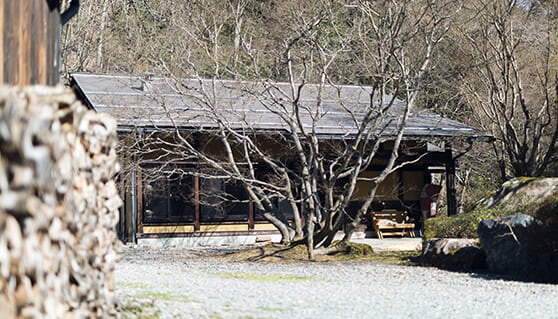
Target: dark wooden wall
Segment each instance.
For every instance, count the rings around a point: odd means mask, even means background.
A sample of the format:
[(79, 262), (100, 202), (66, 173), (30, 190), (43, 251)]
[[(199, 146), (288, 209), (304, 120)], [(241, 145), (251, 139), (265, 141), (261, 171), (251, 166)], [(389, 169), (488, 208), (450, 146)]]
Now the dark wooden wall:
[(0, 83), (21, 86), (36, 84), (51, 85), (56, 85), (59, 81), (60, 55), (60, 15), (59, 0), (0, 0), (0, 62)]

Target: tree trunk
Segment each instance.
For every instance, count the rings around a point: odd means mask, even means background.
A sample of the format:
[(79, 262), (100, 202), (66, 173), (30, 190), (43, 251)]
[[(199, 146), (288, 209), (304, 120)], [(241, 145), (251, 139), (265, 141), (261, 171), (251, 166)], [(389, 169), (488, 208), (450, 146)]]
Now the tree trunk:
[(314, 235), (313, 237), (314, 229), (314, 224), (315, 214), (313, 210), (311, 210), (308, 215), (307, 222), (307, 241), (308, 259), (312, 261), (314, 260)]

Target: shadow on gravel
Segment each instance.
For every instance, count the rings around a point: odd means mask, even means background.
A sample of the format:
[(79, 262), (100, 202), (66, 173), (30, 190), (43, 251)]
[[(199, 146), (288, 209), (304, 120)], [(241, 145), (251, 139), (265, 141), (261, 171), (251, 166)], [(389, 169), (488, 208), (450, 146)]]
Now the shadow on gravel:
[(290, 247), (280, 248), (276, 250), (266, 251), (265, 247), (258, 247), (257, 249), (259, 253), (259, 255), (253, 257), (249, 257), (247, 260), (252, 261), (261, 261), (266, 258), (276, 258), (281, 259), (284, 261), (288, 261), (292, 259), (292, 254), (287, 253), (292, 249), (297, 249), (293, 247)]
[(410, 257), (410, 262), (416, 266), (431, 267), (451, 272), (467, 274), (472, 278), (496, 281), (510, 281), (530, 283), (551, 284), (556, 284), (552, 282), (543, 280), (532, 280), (518, 275), (502, 274), (492, 273), (488, 271), (486, 264), (478, 264), (477, 267), (464, 267), (461, 265), (454, 263), (442, 263), (436, 264), (425, 260), (422, 255), (419, 255), (414, 257)]
[(526, 278), (521, 276), (513, 275), (504, 275), (486, 272), (484, 273), (471, 273), (470, 276), (474, 278), (478, 278), (487, 280), (504, 281), (510, 281), (528, 283), (544, 284), (556, 286), (558, 283), (547, 280), (534, 280)]

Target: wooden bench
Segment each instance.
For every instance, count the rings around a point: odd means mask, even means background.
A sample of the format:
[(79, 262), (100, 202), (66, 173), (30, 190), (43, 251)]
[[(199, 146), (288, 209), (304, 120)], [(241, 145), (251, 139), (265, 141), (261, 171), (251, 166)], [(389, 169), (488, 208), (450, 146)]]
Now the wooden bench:
[(374, 229), (376, 235), (379, 239), (383, 239), (384, 235), (398, 235), (402, 236), (409, 235), (410, 237), (414, 237), (414, 229), (415, 225), (411, 221), (408, 216), (406, 211), (385, 210), (383, 211), (372, 212), (372, 221)]

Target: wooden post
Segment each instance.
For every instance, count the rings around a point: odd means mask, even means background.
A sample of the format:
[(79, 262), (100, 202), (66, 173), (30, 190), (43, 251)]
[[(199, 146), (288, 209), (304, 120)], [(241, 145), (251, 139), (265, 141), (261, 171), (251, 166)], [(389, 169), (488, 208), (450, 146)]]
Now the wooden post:
[(118, 224), (118, 238), (123, 241), (127, 241), (124, 234), (125, 234), (126, 224), (126, 211), (127, 207), (125, 187), (125, 182), (124, 180), (123, 182), (121, 178), (117, 179), (121, 182), (118, 183), (120, 197), (123, 201), (122, 205), (119, 210), (120, 210), (120, 212)]
[(47, 85), (55, 85), (59, 83), (60, 59), (60, 13), (59, 8), (52, 8), (48, 13), (48, 18), (47, 27), (49, 38), (47, 45)]
[(200, 187), (198, 171), (196, 171), (194, 182), (194, 186), (195, 190), (194, 189), (195, 195), (195, 216), (194, 227), (194, 231), (200, 231)]
[[(2, 25), (0, 25), (0, 83), (5, 83), (4, 70), (4, 64), (7, 59), (7, 57), (5, 57), (4, 40), (6, 33), (6, 24)], [(7, 1), (0, 1), (0, 17), (2, 17), (2, 20), (5, 21), (5, 2)]]
[(249, 221), (248, 229), (250, 230), (254, 230), (255, 221), (254, 210), (254, 205), (251, 199), (249, 202), (249, 218), (248, 223)]
[(60, 63), (60, 0), (0, 0), (0, 83), (23, 86), (36, 84), (47, 85), (55, 85), (59, 83)]
[(143, 187), (142, 170), (140, 166), (137, 171), (137, 222), (137, 233), (143, 233), (143, 209), (144, 211), (143, 202)]
[(457, 214), (457, 201), (456, 196), (455, 173), (455, 162), (452, 157), (451, 153), (451, 149), (447, 145), (445, 152), (449, 154), (449, 160), (445, 163), (446, 169), (446, 179), (447, 201), (447, 210), (448, 216), (452, 216)]

